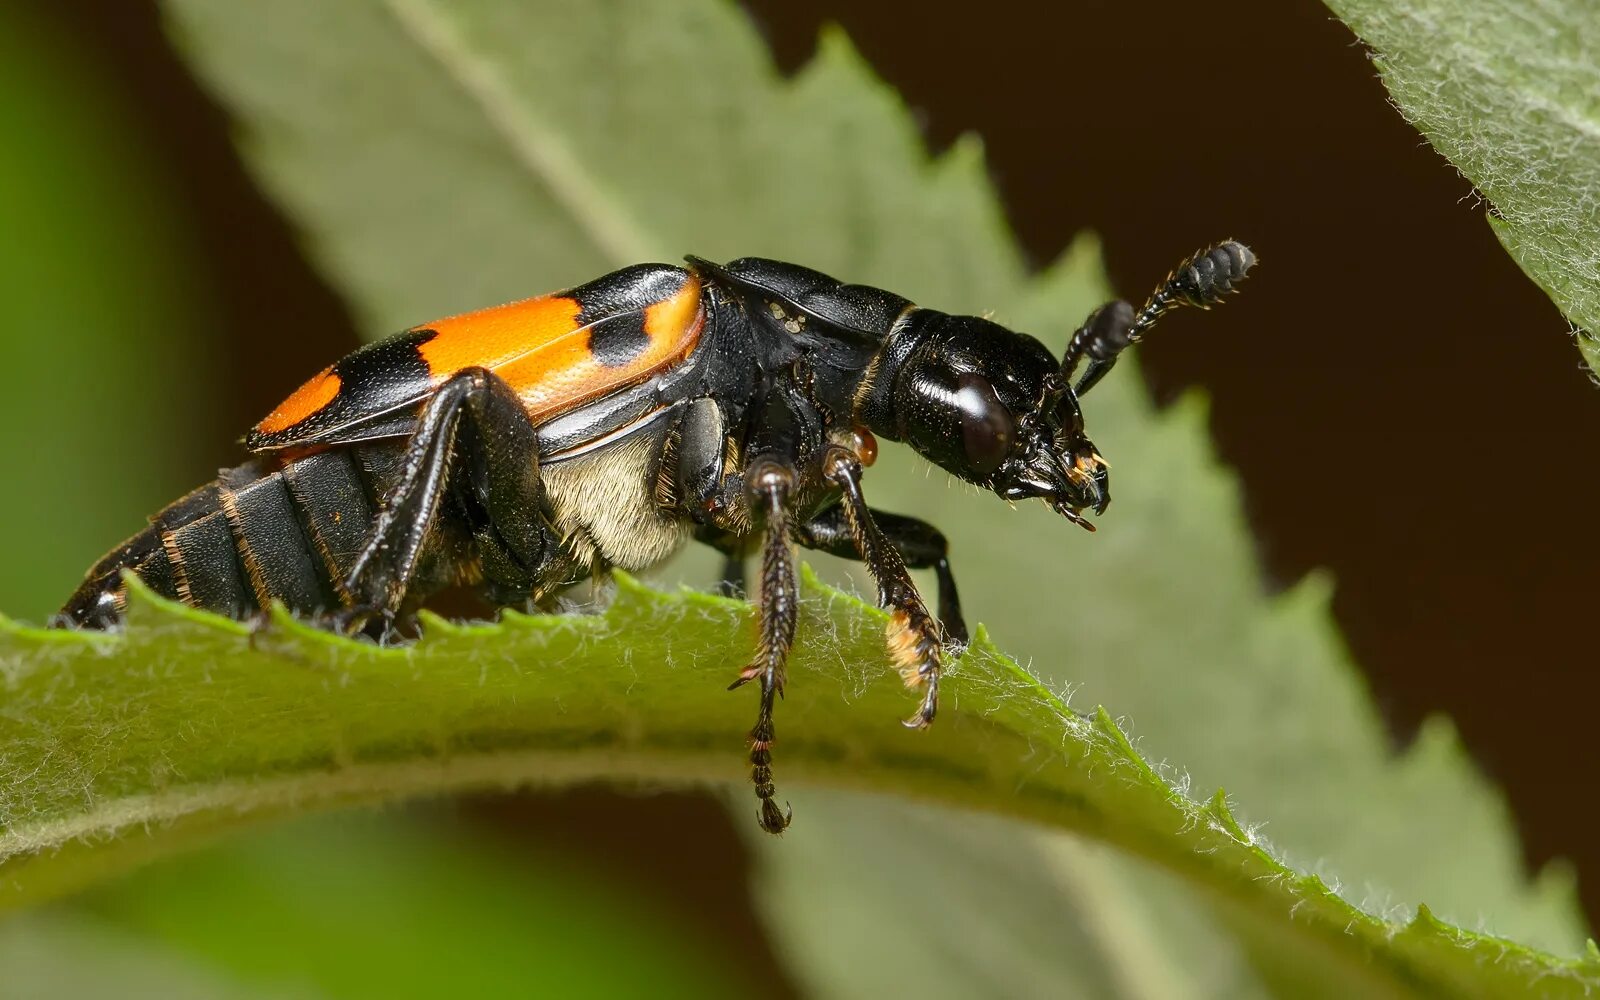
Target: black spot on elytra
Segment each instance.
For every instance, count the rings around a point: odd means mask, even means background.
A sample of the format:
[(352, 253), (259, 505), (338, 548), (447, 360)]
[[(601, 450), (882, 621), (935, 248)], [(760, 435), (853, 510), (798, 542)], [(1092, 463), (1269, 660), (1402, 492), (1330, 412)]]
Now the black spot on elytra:
[(632, 265), (569, 290), (566, 294), (581, 304), (577, 323), (584, 325), (643, 308), (667, 300), (683, 288), (689, 277), (687, 272), (675, 266), (659, 264)]
[(623, 368), (635, 362), (649, 346), (650, 338), (645, 329), (645, 313), (640, 310), (616, 315), (601, 321), (592, 326), (589, 333), (588, 348), (597, 363), (607, 368)]
[(276, 433), (263, 434), (252, 431), (246, 438), (246, 445), (253, 450), (313, 441), (326, 432), (392, 411), (424, 396), (430, 392), (430, 370), (419, 348), (438, 335), (433, 329), (421, 328), (408, 331), (361, 348), (336, 363), (332, 371), (340, 380), (339, 391), (328, 404), (291, 427)]
[(406, 332), (362, 348), (340, 360), (333, 368), (341, 381), (340, 392), (318, 417), (332, 425), (387, 411), (430, 392), (431, 373), (420, 348), (438, 334), (427, 327)]

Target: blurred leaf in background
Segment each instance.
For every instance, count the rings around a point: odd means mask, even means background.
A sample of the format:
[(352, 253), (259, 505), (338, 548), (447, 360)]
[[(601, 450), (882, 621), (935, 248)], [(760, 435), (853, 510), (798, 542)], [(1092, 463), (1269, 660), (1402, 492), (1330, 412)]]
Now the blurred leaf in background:
[(281, 1000), (303, 994), (266, 988), (256, 989), (184, 952), (110, 922), (64, 909), (34, 914), (0, 924), (0, 968), (5, 969), (0, 994), (8, 1000), (44, 1000), (117, 997), (121, 1000)]
[(216, 398), (214, 316), (207, 286), (194, 280), (197, 260), (182, 201), (131, 120), (125, 96), (79, 43), (24, 5), (0, 7), (0, 158), (0, 301), (7, 303), (0, 338), (8, 378), (0, 402), (0, 452), (9, 457), (0, 503), (0, 608), (38, 621), (55, 611), (91, 561), (139, 527), (141, 517), (204, 477), (192, 464), (193, 427), (207, 428)]
[[(197, 996), (360, 998), (414, 997), (629, 996), (693, 997), (750, 996), (756, 984), (738, 980), (740, 964), (722, 959), (714, 941), (699, 940), (625, 883), (561, 857), (501, 842), (437, 809), (389, 813), (346, 813), (293, 823), (156, 865), (81, 899), (79, 904), (0, 924), (0, 996), (126, 996), (114, 984), (154, 997), (190, 991)], [(105, 960), (116, 977), (97, 972)]]
[[(836, 794), (823, 801), (807, 795), (805, 821), (824, 823), (828, 837), (794, 837), (767, 853), (756, 887), (770, 920), (789, 949), (793, 974), (809, 996), (867, 997), (903, 994), (932, 998), (1072, 995), (1097, 998), (1250, 998), (1271, 996), (1249, 964), (1249, 956), (1202, 898), (1191, 895), (1176, 878), (1109, 848), (1073, 837), (1032, 831), (982, 814), (951, 816), (947, 811), (857, 794)], [(1314, 966), (1333, 990), (1376, 984), (1316, 955)], [(1303, 976), (1296, 990), (1309, 989)]]

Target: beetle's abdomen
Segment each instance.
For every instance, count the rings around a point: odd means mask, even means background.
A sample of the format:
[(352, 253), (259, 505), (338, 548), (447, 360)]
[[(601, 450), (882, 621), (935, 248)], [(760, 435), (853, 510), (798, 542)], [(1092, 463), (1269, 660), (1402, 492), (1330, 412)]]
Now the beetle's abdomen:
[(109, 553), (93, 567), (60, 614), (67, 624), (103, 629), (118, 620), (127, 603), (122, 571), (130, 571), (156, 592), (198, 608), (237, 618), (248, 617), (276, 598), (297, 613), (310, 614), (339, 608), (348, 602), (343, 587), (373, 519), (395, 450), (393, 446), (326, 450), (290, 460), (259, 459), (223, 473), (216, 481), (192, 492), (155, 515), (146, 529)]

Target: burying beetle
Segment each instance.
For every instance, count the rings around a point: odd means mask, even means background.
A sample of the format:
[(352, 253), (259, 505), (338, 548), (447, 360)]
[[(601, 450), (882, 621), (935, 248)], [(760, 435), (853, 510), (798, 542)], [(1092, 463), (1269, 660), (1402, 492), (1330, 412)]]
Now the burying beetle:
[[(148, 527), (97, 562), (57, 620), (101, 629), (117, 622), (126, 602), (124, 569), (164, 595), (236, 618), (250, 618), (276, 598), (298, 614), (329, 614), (341, 630), (380, 629), (446, 586), (465, 585), (501, 607), (543, 602), (564, 588), (614, 567), (636, 572), (663, 561), (692, 537), (725, 553), (728, 579), (742, 584), (743, 558), (756, 547), (761, 554), (758, 652), (731, 686), (761, 683), (750, 757), (762, 828), (778, 834), (791, 819), (776, 803), (771, 768), (774, 699), (782, 692), (798, 612), (793, 544), (865, 562), (890, 613), (887, 649), (908, 686), (923, 688), (921, 705), (905, 725), (922, 729), (935, 719), (944, 644), (968, 639), (943, 535), (930, 523), (869, 508), (861, 484), (881, 437), (907, 443), (940, 468), (1011, 501), (1038, 498), (1084, 529), (1109, 503), (1107, 467), (1085, 433), (1079, 401), (1164, 312), (1178, 305), (1211, 306), (1255, 263), (1247, 247), (1229, 240), (1184, 261), (1139, 310), (1116, 300), (1091, 313), (1058, 362), (1038, 340), (978, 317), (943, 314), (877, 288), (846, 284), (801, 266), (761, 258), (631, 266), (564, 292), (440, 320), (362, 348), (315, 376), (258, 424), (245, 439), (253, 458), (155, 514)], [(932, 567), (938, 580), (938, 619), (931, 615), (907, 572)]]

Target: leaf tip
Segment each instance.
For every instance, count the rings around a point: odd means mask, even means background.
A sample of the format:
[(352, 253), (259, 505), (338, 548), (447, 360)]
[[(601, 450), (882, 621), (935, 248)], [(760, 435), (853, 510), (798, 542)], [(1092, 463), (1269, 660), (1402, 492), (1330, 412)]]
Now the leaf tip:
[(846, 29), (837, 21), (830, 20), (823, 23), (818, 31), (817, 50), (817, 58), (821, 61), (851, 68), (872, 76), (874, 82), (878, 82), (876, 75), (871, 73), (870, 67), (851, 39)]
[(267, 621), (274, 627), (292, 630), (301, 626), (302, 624), (281, 600), (273, 599), (267, 611)]
[(252, 629), (250, 625), (219, 614), (194, 608), (159, 594), (129, 569), (121, 572), (127, 595), (127, 603), (124, 613), (125, 633), (131, 637), (146, 629), (157, 629), (174, 625), (188, 625), (239, 636), (248, 635)]
[(1332, 888), (1319, 874), (1312, 872), (1300, 876), (1296, 881), (1303, 886), (1308, 894), (1318, 896), (1331, 896), (1335, 895)]
[[(422, 631), (423, 640), (432, 635), (456, 635), (465, 631), (462, 625), (436, 613), (424, 607), (417, 612), (417, 619)], [(504, 613), (516, 614), (509, 611)]]
[(1420, 903), (1412, 919), (1407, 926), (1407, 931), (1422, 932), (1438, 935), (1448, 933), (1454, 929), (1439, 920), (1426, 903)]
[(615, 593), (606, 613), (608, 618), (622, 618), (648, 616), (652, 614), (671, 598), (650, 587), (631, 574), (620, 570), (614, 570), (611, 575), (616, 588)]
[(824, 592), (831, 591), (837, 592), (834, 588), (823, 582), (809, 562), (800, 562), (799, 573), (802, 589), (815, 590)]
[(1097, 705), (1093, 713), (1092, 722), (1095, 729), (1108, 738), (1127, 756), (1143, 763), (1128, 737), (1103, 705)]
[(1213, 794), (1202, 809), (1203, 813), (1232, 838), (1242, 843), (1250, 843), (1252, 839), (1238, 822), (1231, 810), (1225, 790), (1219, 787)]
[(969, 641), (963, 653), (963, 658), (974, 653), (986, 657), (1005, 657), (1003, 651), (996, 645), (986, 624), (979, 623), (975, 628)]

